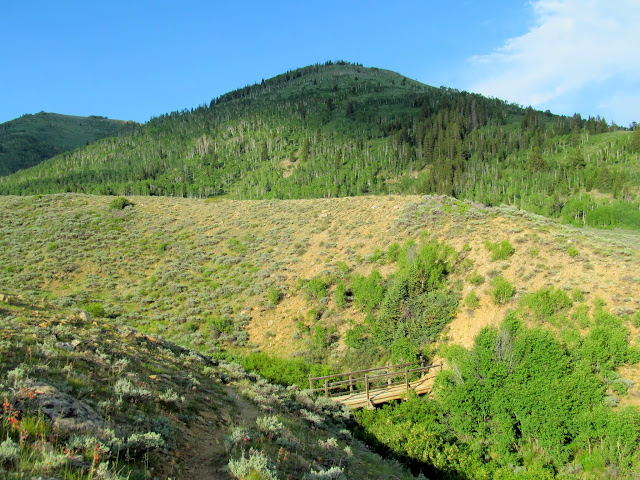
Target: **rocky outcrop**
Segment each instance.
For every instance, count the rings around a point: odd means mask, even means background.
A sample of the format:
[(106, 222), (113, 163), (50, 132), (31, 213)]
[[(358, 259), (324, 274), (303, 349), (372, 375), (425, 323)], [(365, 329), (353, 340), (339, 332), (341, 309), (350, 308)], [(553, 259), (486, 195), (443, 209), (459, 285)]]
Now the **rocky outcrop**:
[(42, 382), (28, 382), (23, 388), (22, 400), (41, 411), (45, 416), (49, 418), (62, 435), (81, 432), (94, 432), (104, 429), (107, 425), (105, 420), (89, 406), (83, 402), (49, 384)]

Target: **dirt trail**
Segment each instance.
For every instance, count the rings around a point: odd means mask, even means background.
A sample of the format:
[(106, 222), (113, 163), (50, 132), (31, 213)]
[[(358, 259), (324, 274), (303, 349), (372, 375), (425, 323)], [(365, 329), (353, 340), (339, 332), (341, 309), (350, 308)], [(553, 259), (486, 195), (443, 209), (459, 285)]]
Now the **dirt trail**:
[(255, 424), (260, 412), (253, 404), (239, 395), (231, 387), (225, 387), (225, 391), (234, 405), (233, 409), (224, 408), (213, 411), (206, 411), (197, 417), (190, 426), (181, 431), (183, 444), (179, 450), (180, 455), (172, 471), (165, 472), (166, 478), (192, 480), (207, 480), (211, 479), (230, 480), (234, 478), (226, 471), (229, 455), (224, 444), (224, 433), (232, 425), (250, 425)]

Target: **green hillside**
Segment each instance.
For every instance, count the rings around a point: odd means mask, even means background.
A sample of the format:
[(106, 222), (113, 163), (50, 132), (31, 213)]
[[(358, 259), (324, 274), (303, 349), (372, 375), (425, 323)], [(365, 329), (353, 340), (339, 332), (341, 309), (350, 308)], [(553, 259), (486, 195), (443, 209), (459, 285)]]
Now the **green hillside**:
[[(406, 472), (371, 456), (353, 436), (387, 457), (400, 459), (415, 475), (451, 479), (634, 479), (640, 465), (640, 278), (636, 272), (640, 253), (640, 232), (572, 227), (510, 207), (491, 207), (441, 196), (362, 196), (350, 198), (251, 201), (58, 194), (0, 198), (0, 401), (9, 401), (0, 425), (0, 465), (11, 479), (47, 475), (68, 479), (144, 477), (144, 469), (152, 465), (158, 479), (285, 478), (407, 478)], [(351, 415), (306, 391), (309, 377), (417, 359), (418, 355), (445, 366), (435, 379), (433, 394)], [(37, 399), (43, 383), (71, 396), (111, 423), (95, 433), (59, 434), (56, 441), (44, 442), (37, 434), (55, 431), (56, 417), (39, 417)], [(219, 469), (251, 457), (274, 475), (258, 477)], [(270, 385), (226, 362), (233, 361), (279, 385)], [(98, 467), (121, 476), (92, 475)], [(64, 458), (65, 447), (79, 462)], [(333, 476), (312, 473), (333, 469)]]
[(82, 117), (42, 112), (33, 115), (26, 114), (17, 119), (6, 122), (0, 125), (0, 176), (8, 175), (17, 171), (34, 166), (47, 159), (88, 144), (105, 137), (112, 136), (131, 128), (133, 122), (125, 122), (97, 116)]
[(348, 411), (322, 399), (312, 399), (307, 393), (270, 384), (255, 374), (247, 374), (239, 365), (215, 360), (158, 338), (144, 334), (116, 320), (106, 320), (80, 312), (34, 305), (18, 299), (0, 306), (1, 331), (0, 354), (0, 479), (36, 478), (129, 480), (151, 478), (161, 479), (308, 478), (384, 478), (413, 479), (406, 468), (372, 453), (346, 429), (353, 419)]
[(163, 195), (189, 197), (225, 196), (238, 199), (309, 198), (388, 193), (435, 193), (476, 200), (487, 205), (512, 204), (539, 214), (560, 217), (575, 223), (600, 226), (640, 224), (637, 195), (640, 184), (640, 133), (624, 131), (600, 118), (562, 117), (451, 89), (429, 87), (390, 71), (339, 62), (298, 69), (229, 93), (195, 109), (162, 115), (120, 137), (104, 139), (75, 152), (63, 154), (35, 168), (0, 180), (1, 194), (51, 193), (69, 191), (99, 194)]

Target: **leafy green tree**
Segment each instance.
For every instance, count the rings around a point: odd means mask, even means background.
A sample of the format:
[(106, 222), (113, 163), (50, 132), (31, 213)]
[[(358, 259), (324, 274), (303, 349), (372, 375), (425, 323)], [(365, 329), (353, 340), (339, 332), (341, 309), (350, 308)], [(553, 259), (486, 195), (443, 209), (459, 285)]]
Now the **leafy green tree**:
[(640, 153), (640, 126), (636, 126), (633, 131), (631, 142), (631, 151), (634, 153)]

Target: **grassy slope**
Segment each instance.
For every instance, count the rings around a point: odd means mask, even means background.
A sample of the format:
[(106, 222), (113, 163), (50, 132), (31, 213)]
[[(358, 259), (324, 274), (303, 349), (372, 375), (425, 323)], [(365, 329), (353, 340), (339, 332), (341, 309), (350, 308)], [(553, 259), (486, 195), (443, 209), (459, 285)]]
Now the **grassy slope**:
[(8, 175), (22, 169), (32, 167), (47, 159), (66, 151), (72, 150), (90, 143), (102, 138), (115, 135), (128, 127), (131, 122), (95, 117), (83, 117), (41, 112), (33, 115), (28, 114), (0, 125), (0, 176)]
[[(103, 478), (117, 479), (152, 478), (231, 479), (227, 463), (259, 451), (269, 459), (268, 468), (280, 477), (300, 478), (308, 472), (339, 468), (350, 478), (360, 475), (370, 478), (412, 478), (402, 467), (385, 461), (369, 451), (345, 429), (350, 415), (333, 405), (311, 399), (301, 392), (271, 385), (254, 375), (247, 375), (236, 365), (213, 361), (194, 352), (137, 331), (122, 323), (96, 318), (88, 320), (71, 311), (35, 305), (13, 297), (11, 304), (1, 304), (0, 313), (3, 333), (0, 348), (0, 398), (5, 402), (0, 417), (1, 451), (0, 477), (21, 479), (26, 474), (68, 479)], [(54, 402), (42, 392), (43, 383), (69, 394), (106, 420), (105, 426), (92, 421), (81, 430), (56, 424), (56, 419), (38, 413), (39, 407)], [(63, 418), (73, 418), (68, 409)]]
[[(310, 300), (301, 284), (317, 276), (328, 280), (330, 294), (339, 280), (342, 261), (351, 273), (367, 274), (377, 267), (385, 277), (396, 269), (395, 264), (366, 260), (377, 249), (386, 250), (391, 243), (428, 237), (447, 242), (467, 257), (452, 274), (452, 284), (464, 295), (475, 289), (481, 303), (473, 312), (462, 309), (450, 327), (449, 340), (467, 345), (482, 326), (500, 320), (505, 309), (517, 305), (518, 296), (548, 286), (582, 291), (588, 303), (600, 296), (618, 314), (633, 314), (640, 296), (640, 281), (634, 271), (640, 248), (638, 234), (628, 231), (594, 231), (559, 225), (540, 217), (510, 209), (492, 209), (439, 197), (362, 197), (346, 199), (285, 201), (205, 201), (134, 196), (134, 206), (121, 211), (109, 210), (109, 197), (58, 195), (39, 197), (2, 197), (4, 211), (0, 274), (5, 291), (67, 307), (100, 303), (108, 316), (118, 316), (137, 327), (213, 353), (230, 342), (238, 346), (255, 346), (284, 356), (304, 352), (310, 339), (298, 331), (301, 323), (313, 328), (317, 323), (342, 333), (364, 317), (364, 312), (349, 302), (344, 310), (337, 307), (330, 295), (322, 301)], [(517, 297), (504, 307), (494, 305), (489, 294), (491, 278), (500, 274), (515, 283)], [(509, 260), (491, 261), (485, 240), (509, 240), (516, 250)], [(267, 299), (270, 287), (282, 294), (277, 306)], [(469, 282), (472, 272), (484, 277), (480, 286)], [(331, 350), (342, 351), (345, 346), (337, 340)], [(309, 314), (311, 309), (320, 314), (316, 321)]]
[[(479, 298), (478, 306), (462, 308), (438, 340), (440, 344), (460, 344), (468, 348), (483, 326), (498, 324), (508, 309), (519, 309), (528, 325), (549, 328), (569, 344), (575, 344), (592, 327), (587, 312), (604, 303), (609, 311), (626, 317), (633, 345), (638, 339), (640, 280), (635, 270), (640, 252), (640, 236), (633, 231), (576, 229), (510, 208), (490, 208), (441, 197), (380, 197), (287, 201), (212, 201), (146, 197), (133, 197), (134, 206), (119, 210), (110, 209), (111, 197), (64, 195), (0, 198), (3, 219), (0, 246), (0, 281), (13, 302), (39, 307), (2, 307), (3, 325), (9, 325), (24, 340), (3, 342), (5, 371), (27, 362), (28, 335), (35, 333), (38, 340), (32, 346), (43, 359), (52, 354), (51, 371), (33, 370), (32, 376), (64, 383), (63, 369), (72, 354), (40, 347), (48, 341), (91, 343), (97, 336), (128, 344), (110, 325), (134, 327), (152, 336), (151, 344), (163, 337), (205, 353), (216, 354), (222, 349), (247, 353), (253, 348), (281, 356), (300, 356), (345, 369), (345, 332), (366, 318), (363, 309), (350, 302), (340, 309), (332, 295), (343, 272), (367, 274), (377, 268), (385, 278), (397, 267), (374, 254), (376, 249), (385, 250), (393, 243), (430, 238), (446, 242), (463, 253), (448, 282), (465, 297), (473, 290)], [(173, 452), (179, 467), (167, 467), (162, 459), (156, 468), (185, 468), (194, 461), (193, 442), (201, 442), (200, 434), (219, 422), (231, 406), (224, 397), (218, 397), (220, 412), (212, 413), (197, 399), (190, 400), (178, 411), (197, 409), (195, 424), (187, 422), (189, 431)], [(577, 299), (563, 315), (545, 318), (534, 315), (521, 303), (527, 294), (548, 286), (558, 287)], [(184, 365), (170, 355), (150, 368), (137, 348), (149, 348), (145, 335), (133, 334), (140, 347), (129, 345), (136, 381), (148, 383), (145, 376), (169, 372)], [(39, 331), (36, 325), (42, 318), (57, 322), (82, 308), (114, 320), (98, 319), (93, 331), (76, 318), (53, 339), (52, 329)], [(495, 305), (491, 296), (491, 279), (501, 274), (515, 285), (516, 295), (504, 305)], [(83, 399), (103, 373), (83, 364), (81, 380), (71, 392)], [(621, 405), (637, 405), (639, 373), (636, 366), (626, 366), (618, 373), (637, 382), (621, 398)], [(508, 240), (516, 252), (505, 260), (492, 261), (484, 242)], [(302, 280), (324, 278), (329, 286), (329, 296), (320, 300), (310, 298)], [(317, 326), (336, 332), (319, 359), (315, 332)], [(253, 427), (257, 413), (225, 423), (220, 434), (229, 435), (231, 425)], [(152, 413), (166, 415), (179, 431), (186, 431), (185, 420), (155, 407)], [(255, 445), (277, 459), (277, 448), (260, 439)], [(281, 297), (275, 306), (269, 299), (269, 288), (277, 288)], [(280, 418), (294, 432), (299, 426), (282, 413)], [(167, 385), (182, 394), (189, 391), (173, 380)], [(135, 406), (117, 414), (127, 416), (146, 406)], [(242, 411), (256, 410), (243, 400), (238, 400)], [(337, 453), (333, 464), (346, 465), (344, 457)], [(104, 399), (113, 398), (113, 390), (101, 390)], [(309, 461), (296, 468), (321, 468)], [(265, 391), (253, 392), (249, 396), (265, 398)], [(311, 445), (302, 450), (314, 456)], [(102, 378), (110, 386), (116, 378)], [(110, 359), (122, 355), (111, 351)], [(211, 450), (223, 454), (219, 445)], [(205, 386), (213, 392), (220, 387)]]

